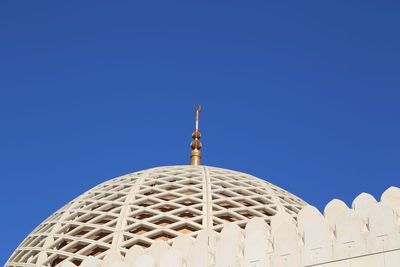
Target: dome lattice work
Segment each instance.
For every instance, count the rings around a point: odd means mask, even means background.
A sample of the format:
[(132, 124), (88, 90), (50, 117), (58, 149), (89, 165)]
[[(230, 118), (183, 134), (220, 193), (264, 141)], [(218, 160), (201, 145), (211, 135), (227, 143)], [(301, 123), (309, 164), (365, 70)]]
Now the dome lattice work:
[(156, 240), (164, 240), (171, 243), (175, 237), (185, 234), (194, 238), (201, 229), (209, 229), (219, 232), (226, 222), (233, 222), (243, 228), (252, 217), (261, 217), (270, 225), (271, 216), (283, 211), (296, 218), (298, 213), (306, 203), (292, 194), (266, 181), (244, 173), (213, 167), (187, 165), (159, 167), (129, 174), (106, 181), (81, 195), (53, 214), (37, 227), (19, 246), (6, 264), (6, 266), (55, 266), (66, 258), (78, 265), (87, 255), (102, 259), (108, 250), (115, 249), (124, 255), (128, 249), (134, 245), (148, 247)]

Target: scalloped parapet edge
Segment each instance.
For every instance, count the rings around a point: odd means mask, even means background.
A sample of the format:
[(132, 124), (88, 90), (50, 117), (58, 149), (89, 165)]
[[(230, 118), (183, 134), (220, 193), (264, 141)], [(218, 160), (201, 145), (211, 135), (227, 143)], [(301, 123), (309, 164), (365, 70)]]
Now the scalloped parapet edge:
[[(363, 193), (355, 198), (350, 209), (343, 201), (335, 199), (327, 204), (322, 215), (314, 206), (305, 206), (299, 213), (296, 221), (283, 212), (279, 213), (272, 218), (271, 227), (261, 218), (251, 218), (243, 230), (234, 223), (227, 223), (220, 233), (209, 230), (202, 230), (195, 240), (188, 237), (179, 237), (170, 245), (163, 241), (158, 241), (146, 249), (136, 246), (131, 247), (124, 256), (111, 250), (102, 261), (89, 257), (82, 262), (80, 267), (226, 267), (230, 266), (255, 267), (264, 266), (268, 267), (345, 266), (372, 266), (376, 267), (391, 266), (400, 266), (400, 187), (391, 187), (383, 193), (379, 202), (371, 195)], [(57, 267), (77, 267), (71, 261), (63, 261)]]

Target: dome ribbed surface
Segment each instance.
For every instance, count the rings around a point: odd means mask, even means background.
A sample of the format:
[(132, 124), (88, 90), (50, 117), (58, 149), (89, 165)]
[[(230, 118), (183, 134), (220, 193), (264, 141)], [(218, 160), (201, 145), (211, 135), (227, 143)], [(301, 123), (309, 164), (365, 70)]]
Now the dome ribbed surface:
[(307, 203), (292, 194), (266, 181), (244, 173), (214, 167), (186, 165), (159, 167), (129, 174), (106, 181), (81, 195), (53, 214), (37, 227), (19, 246), (6, 264), (6, 266), (35, 266), (39, 265), (54, 266), (66, 258), (78, 265), (87, 255), (102, 259), (109, 249), (119, 250), (123, 256), (132, 245), (148, 247), (156, 240), (164, 240), (169, 242), (176, 237), (184, 234), (195, 237), (200, 230), (205, 229), (220, 231), (226, 222), (233, 222), (243, 227), (251, 217), (262, 217), (269, 225), (271, 217), (279, 211), (285, 211), (295, 219), (299, 210)]

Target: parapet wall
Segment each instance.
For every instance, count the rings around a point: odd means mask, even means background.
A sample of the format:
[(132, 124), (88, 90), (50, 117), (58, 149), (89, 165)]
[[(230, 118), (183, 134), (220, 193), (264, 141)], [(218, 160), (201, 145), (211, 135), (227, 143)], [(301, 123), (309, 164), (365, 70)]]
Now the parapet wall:
[[(314, 206), (306, 206), (299, 212), (296, 223), (289, 215), (282, 212), (272, 217), (271, 227), (261, 218), (250, 219), (244, 230), (232, 223), (226, 224), (220, 233), (205, 230), (201, 231), (195, 240), (187, 236), (181, 236), (175, 239), (171, 246), (162, 241), (157, 241), (147, 249), (137, 246), (132, 246), (124, 257), (118, 253), (111, 250), (104, 259), (100, 261), (92, 257), (87, 257), (79, 266), (84, 267), (232, 267), (236, 266), (249, 267), (297, 267), (316, 266), (333, 267), (368, 266), (381, 267), (400, 267), (400, 188), (391, 187), (382, 194), (380, 202), (376, 201), (373, 196), (363, 193), (354, 199), (351, 209), (343, 202), (334, 198), (325, 208), (323, 216)], [(64, 260), (59, 267), (75, 267), (73, 263)]]

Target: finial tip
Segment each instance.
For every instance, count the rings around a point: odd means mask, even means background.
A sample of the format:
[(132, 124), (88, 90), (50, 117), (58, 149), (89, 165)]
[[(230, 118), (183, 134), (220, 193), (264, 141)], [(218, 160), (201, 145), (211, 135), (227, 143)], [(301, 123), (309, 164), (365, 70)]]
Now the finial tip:
[(194, 139), (191, 143), (192, 152), (190, 154), (190, 164), (193, 165), (200, 165), (202, 155), (201, 154), (200, 150), (202, 146), (202, 144), (200, 140), (201, 136), (199, 129), (199, 114), (202, 108), (199, 104), (198, 106), (195, 106), (196, 113), (196, 117), (195, 130), (192, 135), (193, 140)]

